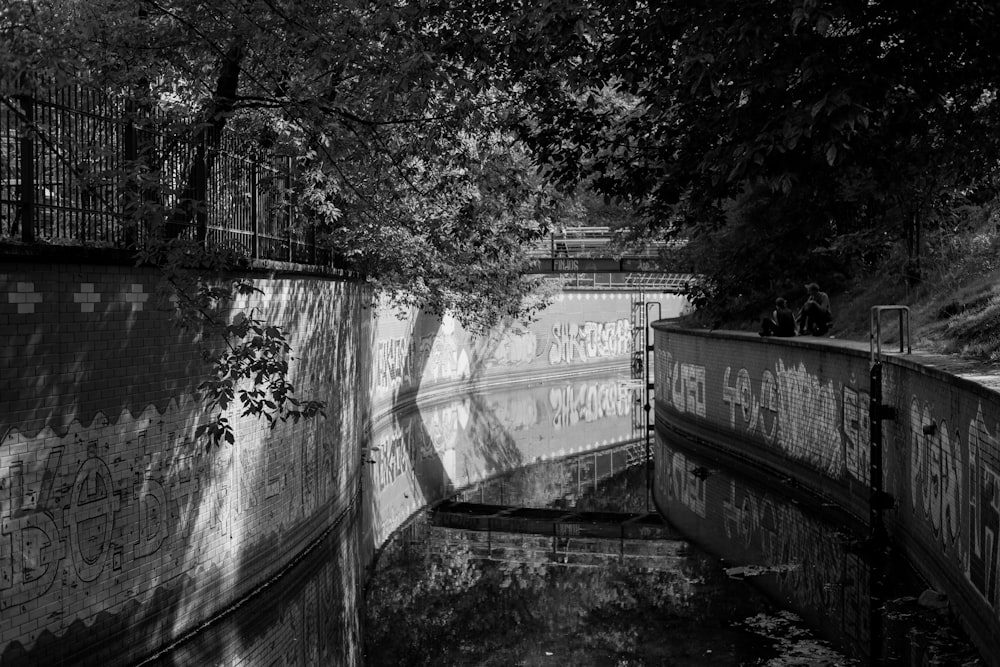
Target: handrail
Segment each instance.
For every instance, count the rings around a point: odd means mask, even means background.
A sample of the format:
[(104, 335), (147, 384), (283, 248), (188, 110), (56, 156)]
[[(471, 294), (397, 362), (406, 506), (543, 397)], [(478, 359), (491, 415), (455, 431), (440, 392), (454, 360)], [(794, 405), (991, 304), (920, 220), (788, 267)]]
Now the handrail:
[(870, 315), (870, 359), (873, 364), (882, 354), (881, 327), (881, 317), (883, 312), (898, 311), (899, 319), (899, 354), (904, 353), (904, 341), (906, 353), (913, 353), (910, 338), (910, 330), (909, 307), (902, 305), (876, 305), (871, 308)]

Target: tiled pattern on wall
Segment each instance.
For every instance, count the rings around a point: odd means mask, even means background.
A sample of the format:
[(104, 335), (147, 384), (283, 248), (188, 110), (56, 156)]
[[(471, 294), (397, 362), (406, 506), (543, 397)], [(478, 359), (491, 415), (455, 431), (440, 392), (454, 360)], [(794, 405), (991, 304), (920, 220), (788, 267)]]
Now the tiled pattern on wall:
[[(368, 395), (344, 390), (366, 386), (369, 375), (364, 287), (358, 284), (324, 279), (256, 280), (263, 293), (239, 304), (254, 309), (288, 330), (293, 347), (292, 378), (300, 395), (328, 402), (327, 418), (268, 427), (265, 421), (241, 416), (235, 406), (228, 415), (236, 430), (236, 443), (208, 450), (193, 434), (205, 414), (193, 391), (209, 372), (191, 335), (175, 326), (169, 306), (156, 300), (157, 275), (153, 271), (117, 266), (48, 266), (7, 264), (0, 275), (0, 325), (5, 341), (0, 356), (0, 627), (2, 664), (70, 663), (84, 655), (103, 664), (128, 664), (152, 652), (176, 634), (196, 626), (270, 577), (354, 502)], [(149, 622), (151, 628), (125, 642), (130, 624)]]

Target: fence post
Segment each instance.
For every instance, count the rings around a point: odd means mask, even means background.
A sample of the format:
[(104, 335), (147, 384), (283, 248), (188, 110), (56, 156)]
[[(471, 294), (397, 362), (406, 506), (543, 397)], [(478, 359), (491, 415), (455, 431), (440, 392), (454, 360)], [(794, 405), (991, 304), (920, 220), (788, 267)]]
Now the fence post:
[(287, 204), (286, 230), (288, 241), (288, 261), (292, 262), (294, 258), (292, 229), (293, 225), (293, 205), (291, 191), (291, 156), (286, 156), (285, 165), (285, 177), (286, 189), (288, 193)]
[(138, 135), (135, 123), (136, 103), (132, 98), (127, 98), (125, 104), (126, 119), (124, 127), (123, 146), (123, 154), (124, 166), (129, 171), (125, 186), (123, 212), (124, 224), (123, 237), (124, 245), (128, 248), (136, 248), (138, 241), (138, 227), (141, 208), (142, 187), (139, 181), (138, 148)]
[(34, 105), (32, 97), (26, 94), (18, 95), (24, 114), (25, 121), (23, 131), (19, 140), (20, 144), (20, 204), (21, 240), (26, 243), (34, 242), (35, 191), (34, 156), (33, 136), (34, 132)]
[(260, 234), (259, 225), (259, 213), (258, 209), (259, 205), (258, 186), (259, 183), (258, 172), (262, 167), (263, 156), (255, 160), (251, 163), (250, 174), (251, 219), (252, 227), (251, 256), (254, 260), (259, 258), (259, 238)]

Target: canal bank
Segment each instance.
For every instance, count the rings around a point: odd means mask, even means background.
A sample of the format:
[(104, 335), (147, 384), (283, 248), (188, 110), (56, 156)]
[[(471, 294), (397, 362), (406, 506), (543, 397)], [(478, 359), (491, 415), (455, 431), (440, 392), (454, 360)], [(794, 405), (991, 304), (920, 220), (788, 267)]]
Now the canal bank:
[[(775, 339), (739, 332), (693, 330), (658, 321), (655, 327), (655, 368), (656, 426), (659, 433), (680, 435), (706, 453), (763, 473), (786, 488), (800, 490), (864, 523), (869, 515), (871, 398), (869, 348), (856, 343), (809, 338)], [(994, 380), (973, 364), (956, 364), (946, 358), (919, 354), (890, 354), (884, 356), (881, 417), (883, 486), (889, 500), (881, 514), (892, 543), (936, 590), (942, 592), (985, 657), (1000, 655), (997, 591), (996, 496), (1000, 395), (992, 388)], [(658, 504), (666, 503), (659, 467), (655, 496)]]

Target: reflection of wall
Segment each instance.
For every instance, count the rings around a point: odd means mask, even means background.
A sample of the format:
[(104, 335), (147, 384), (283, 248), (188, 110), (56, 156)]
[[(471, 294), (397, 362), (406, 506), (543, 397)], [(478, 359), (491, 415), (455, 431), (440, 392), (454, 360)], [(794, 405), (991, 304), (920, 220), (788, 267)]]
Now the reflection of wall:
[[(799, 478), (864, 517), (867, 513), (869, 416), (868, 349), (797, 341), (762, 340), (755, 336), (722, 332), (689, 332), (665, 327), (656, 333), (656, 413), (661, 429), (678, 429), (714, 443), (714, 447)], [(896, 409), (897, 419), (884, 422), (884, 465), (885, 489), (896, 499), (897, 506), (885, 515), (894, 537), (926, 577), (949, 594), (985, 655), (1000, 655), (1000, 500), (1000, 439), (1000, 395), (978, 384), (918, 363), (919, 357), (890, 357), (885, 368), (884, 401)]]
[(632, 392), (623, 382), (623, 375), (589, 377), (480, 392), (469, 390), (449, 399), (417, 404), (411, 409), (394, 412), (391, 419), (378, 422), (372, 437), (376, 447), (370, 477), (375, 492), (376, 544), (402, 524), (418, 507), (443, 499), (456, 490), (534, 462), (605, 447), (632, 439)]
[(334, 279), (252, 280), (265, 293), (233, 304), (223, 318), (253, 309), (288, 330), (296, 354), (290, 370), (300, 394), (327, 401), (327, 419), (279, 425), (273, 430), (233, 409), (229, 416), (236, 428), (236, 444), (209, 451), (192, 437), (204, 413), (192, 396), (207, 370), (188, 334), (175, 327), (164, 303), (156, 296), (156, 273), (134, 267), (9, 266), (10, 274), (0, 276), (0, 325), (6, 336), (0, 359), (5, 383), (0, 404), (0, 651), (2, 664), (74, 663), (85, 656), (94, 664), (130, 663), (157, 649), (168, 639), (199, 624), (268, 579), (351, 505), (358, 457), (343, 454), (361, 448), (367, 399), (341, 390), (367, 381), (364, 287)]
[(755, 582), (775, 599), (780, 600), (848, 651), (867, 647), (869, 611), (868, 567), (859, 555), (848, 551), (839, 527), (816, 519), (785, 498), (716, 469), (705, 475), (706, 463), (701, 459), (670, 446), (668, 439), (658, 434), (656, 448), (657, 470), (655, 494), (658, 508), (683, 534), (734, 566), (748, 566)]

